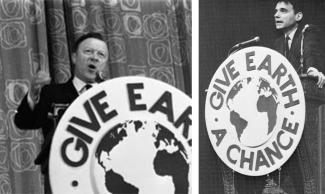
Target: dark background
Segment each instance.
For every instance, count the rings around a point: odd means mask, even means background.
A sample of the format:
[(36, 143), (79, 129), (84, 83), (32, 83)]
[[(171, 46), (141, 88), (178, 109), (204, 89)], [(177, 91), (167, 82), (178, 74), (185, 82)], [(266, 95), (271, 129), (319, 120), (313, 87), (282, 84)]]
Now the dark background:
[[(259, 36), (261, 40), (258, 45), (268, 47), (272, 44), (274, 39), (277, 34), (274, 23), (274, 10), (276, 3), (272, 0), (201, 0), (199, 4), (199, 83), (199, 168), (199, 188), (200, 194), (224, 193), (224, 188), (221, 169), (222, 162), (214, 151), (209, 140), (206, 128), (204, 114), (205, 101), (206, 95), (205, 91), (208, 87), (212, 77), (218, 67), (227, 57), (228, 50), (234, 45), (240, 42), (254, 38), (255, 36)], [(324, 35), (323, 41), (325, 38), (325, 0), (304, 0), (304, 15), (303, 19), (304, 23), (319, 25)]]

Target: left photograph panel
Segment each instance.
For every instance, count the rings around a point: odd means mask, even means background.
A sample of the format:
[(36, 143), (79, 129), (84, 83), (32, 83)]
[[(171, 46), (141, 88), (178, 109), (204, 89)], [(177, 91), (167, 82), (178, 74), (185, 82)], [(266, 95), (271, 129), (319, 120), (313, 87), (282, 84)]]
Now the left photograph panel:
[(121, 0), (0, 0), (0, 111), (0, 193), (16, 194), (85, 193), (141, 193), (156, 194), (193, 193), (192, 121), (192, 0), (160, 0), (156, 1), (140, 0), (125, 1)]

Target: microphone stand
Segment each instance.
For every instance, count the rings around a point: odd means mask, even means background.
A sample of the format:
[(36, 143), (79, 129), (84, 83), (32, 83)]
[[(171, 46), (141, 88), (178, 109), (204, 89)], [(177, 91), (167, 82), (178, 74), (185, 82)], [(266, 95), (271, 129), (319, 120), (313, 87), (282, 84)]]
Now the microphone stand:
[(102, 83), (101, 82), (105, 81), (105, 79), (102, 74), (104, 73), (100, 72), (97, 72), (96, 75), (96, 79), (94, 80), (98, 83)]
[(304, 42), (303, 44), (304, 40), (304, 34), (302, 34), (301, 45), (301, 50), (299, 51), (301, 51), (300, 55), (301, 53), (300, 58), (300, 66), (298, 70), (299, 77), (303, 78), (307, 77), (307, 73), (305, 73), (304, 62), (304, 54), (303, 50), (304, 52), (303, 48)]
[(301, 45), (299, 46), (301, 46), (300, 51), (300, 65), (298, 71), (298, 73), (299, 77), (304, 78), (308, 77), (307, 73), (305, 72), (304, 61), (304, 48), (303, 50), (304, 42), (305, 30), (310, 26), (307, 24), (302, 31)]
[(228, 52), (228, 57), (232, 54), (236, 52), (242, 48), (241, 46), (237, 46), (236, 48), (236, 44), (235, 46), (231, 47)]
[(255, 38), (239, 43), (230, 48), (230, 50), (228, 52), (228, 58), (232, 53), (236, 52), (241, 49), (248, 45), (256, 43), (260, 41), (260, 37), (258, 36), (255, 37)]

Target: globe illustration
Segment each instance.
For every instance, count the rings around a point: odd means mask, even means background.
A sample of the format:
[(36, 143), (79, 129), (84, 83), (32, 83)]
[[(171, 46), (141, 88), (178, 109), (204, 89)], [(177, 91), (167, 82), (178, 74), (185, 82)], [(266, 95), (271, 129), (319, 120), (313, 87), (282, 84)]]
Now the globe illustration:
[(124, 123), (121, 123), (109, 130), (101, 140), (97, 148), (95, 157), (105, 174), (105, 188), (108, 193), (119, 193), (160, 194), (189, 193), (189, 161), (188, 154), (184, 146), (169, 129), (154, 121), (129, 120)]
[(227, 107), (230, 112), (230, 123), (234, 126), (239, 142), (248, 147), (257, 147), (265, 143), (271, 136), (276, 124), (277, 119), (278, 103), (278, 95), (275, 89), (271, 87), (270, 83), (265, 79), (261, 77), (247, 77), (237, 82), (231, 89), (228, 96), (226, 101)]

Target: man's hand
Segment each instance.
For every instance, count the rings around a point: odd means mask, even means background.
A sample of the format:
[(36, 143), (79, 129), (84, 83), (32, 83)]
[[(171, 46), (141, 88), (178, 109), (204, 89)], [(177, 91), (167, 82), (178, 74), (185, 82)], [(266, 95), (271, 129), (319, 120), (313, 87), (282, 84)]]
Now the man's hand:
[(316, 68), (310, 67), (309, 69), (308, 67), (307, 75), (314, 77), (317, 77), (318, 78), (317, 85), (320, 89), (321, 88), (324, 86), (325, 82), (325, 77), (323, 73), (318, 71)]
[(48, 73), (44, 71), (40, 71), (32, 78), (31, 83), (30, 91), (29, 93), (30, 97), (33, 101), (35, 104), (39, 99), (39, 97), (41, 89), (43, 86), (50, 83), (51, 79)]

